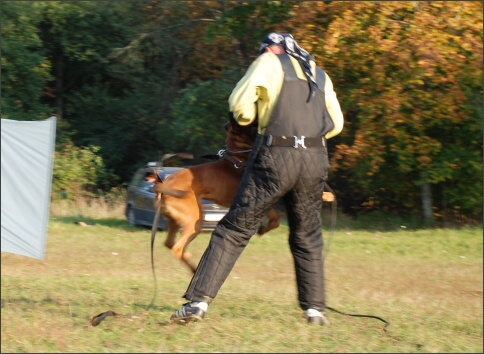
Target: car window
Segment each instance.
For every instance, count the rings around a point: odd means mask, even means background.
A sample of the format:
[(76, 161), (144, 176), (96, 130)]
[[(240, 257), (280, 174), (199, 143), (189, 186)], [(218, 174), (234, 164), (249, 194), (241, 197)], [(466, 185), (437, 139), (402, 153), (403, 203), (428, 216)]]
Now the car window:
[(136, 186), (140, 186), (140, 184), (143, 180), (144, 179), (144, 175), (143, 171), (137, 171), (133, 176), (132, 181), (131, 179), (130, 185)]
[[(148, 168), (144, 167), (135, 172), (129, 184), (136, 187), (140, 189), (145, 190), (152, 192), (152, 188), (155, 183), (147, 182), (145, 178), (153, 172), (153, 168)], [(169, 172), (163, 169), (159, 169), (159, 174), (162, 179), (163, 180), (172, 174), (178, 171), (178, 169), (174, 170), (169, 170)]]
[(153, 187), (154, 183), (152, 182), (148, 182), (144, 180), (142, 180), (139, 186), (141, 188), (148, 191), (152, 191), (151, 188)]
[(145, 178), (153, 171), (148, 171), (145, 169), (141, 169), (136, 172), (133, 177), (130, 183), (130, 185), (134, 186), (141, 189), (151, 191), (151, 189), (154, 184), (153, 182), (147, 182)]

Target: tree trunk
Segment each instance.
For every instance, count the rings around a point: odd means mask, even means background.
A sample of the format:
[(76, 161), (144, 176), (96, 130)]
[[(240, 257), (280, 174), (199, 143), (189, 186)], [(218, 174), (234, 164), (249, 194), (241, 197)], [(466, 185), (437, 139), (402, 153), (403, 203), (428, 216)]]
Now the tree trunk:
[(421, 193), (422, 207), (424, 222), (425, 225), (430, 226), (434, 224), (434, 220), (432, 206), (432, 197), (431, 184), (429, 183), (423, 183), (421, 187)]
[(63, 118), (64, 108), (64, 100), (63, 96), (64, 82), (64, 57), (61, 50), (59, 50), (56, 56), (56, 99), (57, 115), (57, 119), (60, 120)]

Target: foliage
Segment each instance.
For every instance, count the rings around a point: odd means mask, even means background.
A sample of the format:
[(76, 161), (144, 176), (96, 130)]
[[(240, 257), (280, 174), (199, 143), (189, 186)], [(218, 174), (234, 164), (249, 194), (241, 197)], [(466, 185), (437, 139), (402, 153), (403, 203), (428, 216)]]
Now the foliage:
[[(142, 77), (136, 78), (143, 70), (137, 65), (130, 64), (122, 67), (110, 56), (114, 50), (125, 45), (135, 35), (136, 30), (129, 26), (142, 20), (138, 9), (140, 5), (132, 3), (87, 2), (59, 3), (39, 3), (43, 13), (42, 30), (42, 38), (53, 63), (53, 69), (57, 74), (50, 86), (57, 93), (52, 103), (56, 105), (60, 116), (61, 126), (70, 130), (59, 130), (57, 134), (61, 137), (68, 133), (75, 146), (100, 146), (98, 151), (108, 169), (114, 171), (119, 178), (111, 179), (109, 186), (115, 185), (119, 179), (126, 180), (129, 176), (125, 169), (126, 157), (133, 142), (139, 142), (140, 138), (146, 130), (135, 128), (132, 115), (137, 116), (141, 110), (144, 119), (148, 110), (144, 107), (146, 100), (132, 94), (134, 85), (141, 85)], [(153, 141), (147, 135), (147, 141)]]
[(206, 31), (206, 38), (209, 39), (220, 36), (227, 40), (229, 39), (234, 42), (235, 55), (232, 59), (228, 58), (236, 63), (236, 65), (248, 66), (253, 59), (259, 55), (258, 51), (261, 39), (269, 32), (274, 31), (274, 27), (281, 26), (287, 20), (296, 15), (293, 9), (295, 2), (289, 1), (276, 1), (256, 2), (252, 1), (250, 2), (227, 2), (224, 10), (213, 25), (209, 26)]
[[(180, 97), (172, 103), (172, 112), (175, 118), (168, 128), (171, 138), (173, 151), (196, 151), (198, 155), (209, 154), (216, 154), (218, 150), (212, 147), (217, 146), (221, 149), (225, 148), (225, 131), (223, 127), (228, 121), (227, 101), (231, 91), (237, 82), (233, 79), (237, 73), (226, 72), (220, 80), (202, 81), (197, 81), (180, 91)], [(218, 130), (210, 129), (206, 127), (218, 127)]]
[(99, 147), (94, 146), (84, 147), (77, 147), (71, 144), (66, 144), (57, 148), (54, 158), (52, 193), (53, 198), (74, 200), (88, 196), (92, 196), (97, 186), (103, 184), (106, 174), (102, 158), (98, 155)]
[[(333, 163), (337, 176), (345, 176), (345, 187), (359, 190), (367, 196), (367, 205), (385, 210), (413, 210), (420, 201), (420, 185), (431, 182), (437, 195), (443, 184), (456, 180), (465, 171), (466, 181), (474, 186), (472, 192), (463, 184), (453, 185), (454, 196), (471, 193), (470, 198), (453, 199), (464, 212), (477, 216), (482, 214), (482, 203), (477, 201), (482, 194), (482, 166), (477, 161), (481, 161), (482, 134), (477, 134), (482, 128), (482, 78), (482, 17), (477, 13), (482, 12), (482, 4), (442, 2), (394, 3), (383, 6), (379, 3), (356, 3), (346, 7), (329, 26), (325, 39), (323, 57), (337, 87), (344, 87), (343, 107), (347, 107), (346, 119), (349, 126), (343, 136), (342, 142), (336, 146)], [(434, 206), (442, 211), (442, 199)]]
[(196, 1), (58, 2), (36, 1), (32, 2), (2, 2), (2, 83), (2, 117), (13, 119), (44, 119), (56, 113), (58, 119), (57, 144), (71, 143), (75, 146), (98, 146), (96, 154), (116, 177), (104, 178), (96, 188), (108, 189), (124, 185), (139, 165), (158, 158), (160, 153), (191, 152), (198, 155), (215, 153), (223, 147), (223, 126), (227, 116), (227, 100), (232, 88), (258, 53), (259, 41), (270, 31), (290, 32), (304, 48), (310, 51), (332, 79), (345, 116), (343, 133), (329, 141), (332, 170), (330, 184), (337, 192), (340, 207), (346, 212), (360, 213), (370, 211), (410, 215), (422, 209), (422, 186), (430, 185), (434, 216), (441, 219), (458, 218), (469, 221), (482, 219), (482, 2), (433, 2), (236, 1)]
[(52, 109), (41, 100), (50, 95), (49, 90), (45, 89), (46, 82), (52, 79), (50, 62), (45, 56), (45, 50), (38, 34), (38, 28), (41, 17), (39, 13), (32, 2), (8, 3), (0, 3), (1, 11), (1, 54), (1, 90), (2, 94), (0, 100), (2, 118), (17, 120), (42, 120), (52, 116)]

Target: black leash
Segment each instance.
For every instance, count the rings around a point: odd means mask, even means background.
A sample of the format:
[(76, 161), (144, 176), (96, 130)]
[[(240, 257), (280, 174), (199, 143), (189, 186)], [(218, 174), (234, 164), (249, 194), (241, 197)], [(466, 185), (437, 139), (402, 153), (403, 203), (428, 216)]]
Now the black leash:
[[(323, 258), (323, 262), (324, 262), (328, 253), (331, 242), (333, 238), (336, 224), (337, 201), (333, 190), (329, 186), (325, 181), (324, 187), (334, 195), (334, 200), (330, 203), (332, 204), (331, 209), (331, 228), (330, 235), (328, 240), (328, 244), (325, 248), (325, 253)], [(385, 333), (390, 324), (390, 322), (378, 316), (370, 315), (356, 314), (352, 314), (346, 313), (328, 306), (324, 307), (329, 310), (346, 316), (357, 317), (373, 318), (381, 321), (385, 323), (385, 327), (384, 325), (383, 330)]]
[(325, 308), (332, 311), (343, 315), (355, 317), (361, 317), (372, 318), (377, 319), (385, 323), (385, 327), (384, 325), (383, 330), (385, 332), (387, 332), (387, 329), (390, 324), (391, 323), (387, 321), (380, 317), (372, 315), (352, 314), (347, 313), (340, 311), (328, 306), (325, 307)]
[(153, 297), (150, 303), (147, 307), (147, 309), (150, 309), (154, 304), (157, 293), (157, 280), (154, 265), (154, 244), (160, 216), (160, 210), (161, 204), (159, 200), (159, 204), (154, 219), (152, 226), (151, 235), (151, 262), (152, 272), (154, 284), (154, 292)]
[(157, 292), (157, 280), (155, 271), (154, 266), (154, 243), (160, 215), (159, 208), (155, 214), (154, 220), (152, 225), (151, 242), (151, 260), (152, 272), (154, 283), (154, 294), (152, 299), (150, 303), (147, 307), (145, 311), (141, 313), (129, 314), (121, 314), (111, 310), (103, 312), (93, 317), (90, 321), (90, 325), (94, 327), (97, 326), (105, 319), (109, 316), (117, 317), (132, 318), (136, 318), (140, 316), (145, 315), (153, 306), (156, 298)]
[[(148, 310), (153, 307), (157, 293), (157, 280), (154, 265), (154, 243), (159, 220), (160, 214), (159, 210), (157, 210), (152, 226), (151, 239), (151, 264), (154, 283), (154, 294), (152, 300), (143, 313), (129, 314), (121, 314), (110, 310), (101, 313), (93, 317), (90, 321), (90, 326), (97, 326), (105, 319), (109, 316), (113, 316), (129, 318), (135, 318), (146, 314)], [(378, 316), (358, 314), (352, 314), (346, 313), (328, 306), (324, 307), (331, 311), (347, 316), (356, 317), (373, 318), (381, 321), (385, 323), (382, 331), (387, 332), (390, 322)], [(332, 189), (325, 183), (325, 186), (336, 198), (332, 202), (332, 207), (330, 243), (333, 237), (336, 224), (336, 216), (337, 206), (336, 197)], [(329, 243), (325, 250), (327, 256), (329, 248)]]

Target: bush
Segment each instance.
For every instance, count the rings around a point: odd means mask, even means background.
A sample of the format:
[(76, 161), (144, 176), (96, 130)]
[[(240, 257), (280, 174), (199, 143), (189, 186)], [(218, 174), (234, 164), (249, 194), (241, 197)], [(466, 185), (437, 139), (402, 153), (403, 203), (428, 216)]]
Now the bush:
[(106, 172), (102, 157), (97, 155), (100, 149), (98, 146), (78, 147), (69, 142), (57, 147), (54, 158), (54, 164), (52, 188), (52, 200), (61, 199), (75, 200), (84, 197), (89, 197), (94, 195), (94, 191), (106, 180), (108, 174)]

